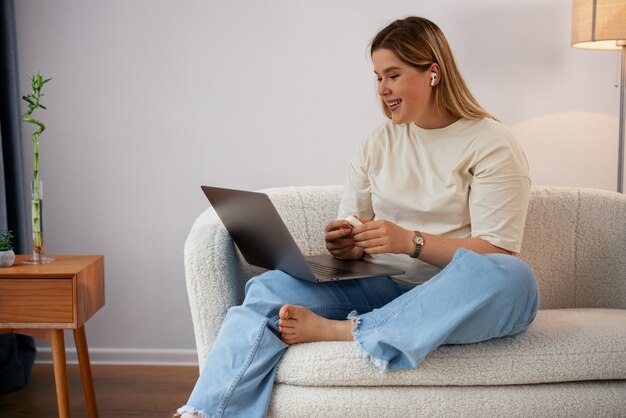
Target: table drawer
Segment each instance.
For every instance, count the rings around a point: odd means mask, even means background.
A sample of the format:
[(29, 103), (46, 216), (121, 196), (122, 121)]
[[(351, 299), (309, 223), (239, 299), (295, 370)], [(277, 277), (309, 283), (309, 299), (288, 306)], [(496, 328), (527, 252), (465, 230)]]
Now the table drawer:
[(42, 324), (51, 323), (74, 323), (73, 308), (73, 279), (0, 279), (0, 323), (8, 324), (23, 323), (21, 324), (36, 323)]

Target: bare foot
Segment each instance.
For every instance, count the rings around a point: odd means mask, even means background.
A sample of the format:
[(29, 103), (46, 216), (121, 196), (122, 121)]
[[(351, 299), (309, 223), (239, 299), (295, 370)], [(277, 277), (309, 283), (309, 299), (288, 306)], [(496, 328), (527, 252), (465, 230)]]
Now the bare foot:
[(301, 306), (286, 304), (279, 310), (279, 329), (283, 341), (288, 344), (293, 344), (309, 342), (328, 341), (352, 341), (352, 329), (354, 325), (353, 321), (349, 320), (332, 320), (324, 318), (318, 315), (306, 308)]

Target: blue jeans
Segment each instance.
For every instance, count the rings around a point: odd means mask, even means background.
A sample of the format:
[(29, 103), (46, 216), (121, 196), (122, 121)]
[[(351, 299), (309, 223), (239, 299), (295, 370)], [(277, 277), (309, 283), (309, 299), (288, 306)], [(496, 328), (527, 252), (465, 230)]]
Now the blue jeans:
[(446, 268), (424, 284), (412, 288), (397, 284), (387, 277), (344, 281), (319, 284), (296, 279), (280, 271), (270, 271), (252, 279), (246, 284), (244, 303), (228, 311), (217, 338), (188, 402), (178, 412), (194, 412), (205, 417), (264, 417), (269, 404), (277, 365), (288, 346), (281, 341), (277, 327), (279, 309), (286, 303), (305, 306), (319, 315), (331, 319), (353, 319), (357, 325), (353, 331), (356, 343), (381, 370), (416, 368), (438, 345), (472, 343), (499, 337), (514, 335), (525, 331), (534, 319), (539, 305), (539, 291), (532, 271), (520, 260), (511, 256), (499, 254), (480, 255), (460, 248)]

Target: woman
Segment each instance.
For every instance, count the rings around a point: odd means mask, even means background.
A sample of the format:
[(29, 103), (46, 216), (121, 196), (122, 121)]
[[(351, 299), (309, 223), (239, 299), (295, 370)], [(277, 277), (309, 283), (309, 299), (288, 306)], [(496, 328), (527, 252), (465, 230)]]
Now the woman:
[[(185, 417), (201, 416), (222, 417), (264, 417), (269, 403), (277, 363), (289, 344), (318, 341), (354, 341), (380, 370), (414, 368), (439, 345), (471, 343), (524, 332), (533, 320), (540, 300), (535, 278), (527, 266), (512, 255), (520, 251), (530, 184), (525, 156), (507, 129), (477, 103), (460, 75), (445, 37), (435, 24), (423, 18), (411, 17), (393, 22), (372, 40), (371, 54), (383, 108), (390, 120), (369, 135), (351, 162), (337, 220), (329, 222), (325, 231), (326, 247), (337, 258), (359, 259), (401, 267), (406, 273), (401, 276), (316, 284), (296, 279), (276, 270), (249, 280), (243, 305), (231, 308), (187, 405), (178, 411)], [(364, 224), (352, 228), (344, 218), (354, 213)]]

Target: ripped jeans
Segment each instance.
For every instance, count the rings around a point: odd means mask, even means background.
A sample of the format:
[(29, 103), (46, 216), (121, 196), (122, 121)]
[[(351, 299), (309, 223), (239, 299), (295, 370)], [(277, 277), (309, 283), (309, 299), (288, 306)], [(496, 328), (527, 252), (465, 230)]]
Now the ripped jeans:
[(448, 266), (424, 284), (412, 288), (397, 284), (387, 277), (333, 282), (319, 284), (296, 279), (280, 271), (271, 271), (251, 279), (246, 286), (244, 303), (229, 310), (204, 367), (187, 403), (177, 413), (192, 412), (204, 417), (264, 417), (269, 405), (277, 365), (289, 345), (281, 341), (277, 326), (279, 309), (286, 303), (305, 306), (321, 316), (336, 320), (353, 319), (356, 325), (353, 331), (355, 341), (365, 355), (381, 370), (416, 368), (429, 353), (441, 345), (472, 343), (499, 337), (514, 335), (525, 331), (534, 319), (539, 305), (539, 291), (532, 271), (520, 260), (512, 256), (497, 254), (481, 255), (459, 248)]

